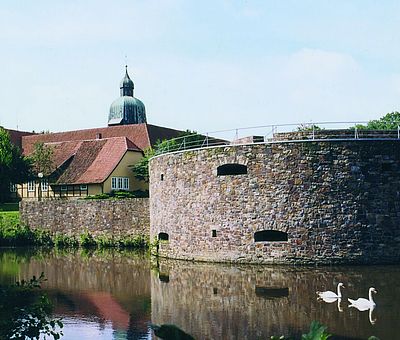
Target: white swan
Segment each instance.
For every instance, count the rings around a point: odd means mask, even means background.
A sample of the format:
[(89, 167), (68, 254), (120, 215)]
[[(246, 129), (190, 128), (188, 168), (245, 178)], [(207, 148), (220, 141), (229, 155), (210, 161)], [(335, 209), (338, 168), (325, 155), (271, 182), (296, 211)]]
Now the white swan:
[[(341, 291), (341, 287), (345, 288), (344, 284), (342, 283), (338, 283), (337, 290), (337, 294), (332, 291), (316, 292), (318, 296), (319, 299), (326, 300), (333, 299), (337, 299), (342, 297)], [(326, 302), (328, 302), (327, 300)]]
[(372, 293), (377, 293), (377, 291), (374, 287), (370, 287), (372, 288), (369, 288), (369, 299), (361, 298), (357, 298), (359, 299), (355, 300), (348, 298), (348, 300), (351, 304), (350, 303), (349, 307), (354, 307), (358, 309), (360, 311), (365, 311), (369, 309), (374, 309), (376, 305), (372, 297)]

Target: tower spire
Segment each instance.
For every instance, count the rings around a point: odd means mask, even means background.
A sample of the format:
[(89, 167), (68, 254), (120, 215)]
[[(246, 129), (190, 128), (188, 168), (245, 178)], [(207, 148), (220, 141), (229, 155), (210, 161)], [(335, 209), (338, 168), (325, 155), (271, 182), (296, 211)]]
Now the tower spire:
[(120, 84), (120, 92), (121, 96), (128, 96), (133, 97), (134, 84), (132, 80), (130, 78), (127, 70), (128, 66), (129, 65), (125, 65), (125, 69), (126, 69), (125, 75)]

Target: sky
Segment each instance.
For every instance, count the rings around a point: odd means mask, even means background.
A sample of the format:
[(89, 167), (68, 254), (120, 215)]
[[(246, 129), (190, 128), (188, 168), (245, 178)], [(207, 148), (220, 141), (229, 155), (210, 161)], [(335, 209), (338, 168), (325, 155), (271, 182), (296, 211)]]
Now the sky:
[(203, 132), (260, 125), (336, 121), (364, 121), (381, 117), (388, 112), (400, 110), (400, 1), (346, 0), (231, 0), (113, 0), (38, 0), (32, 1), (2, 0), (0, 6), (0, 126), (27, 131), (63, 131), (106, 126), (110, 104), (119, 97), (119, 82), (123, 78), (125, 62), (135, 86), (135, 96), (145, 103), (148, 123), (178, 129), (189, 129)]

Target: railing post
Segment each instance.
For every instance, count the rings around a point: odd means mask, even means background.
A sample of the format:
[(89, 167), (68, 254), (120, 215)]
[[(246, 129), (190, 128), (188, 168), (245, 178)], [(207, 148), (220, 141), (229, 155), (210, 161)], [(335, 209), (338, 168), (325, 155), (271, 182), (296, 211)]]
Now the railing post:
[(186, 148), (186, 136), (184, 136), (183, 141), (183, 150), (187, 149)]
[(238, 137), (238, 129), (234, 130), (236, 131), (235, 134), (235, 138), (237, 141)]
[(312, 138), (314, 141), (315, 137), (315, 126), (316, 125), (312, 124)]
[(208, 147), (209, 146), (208, 133), (206, 135), (206, 146)]
[(398, 135), (398, 139), (400, 139), (400, 126), (398, 125), (397, 129)]
[(358, 130), (356, 125), (355, 128), (355, 134), (354, 138), (357, 139), (358, 139)]

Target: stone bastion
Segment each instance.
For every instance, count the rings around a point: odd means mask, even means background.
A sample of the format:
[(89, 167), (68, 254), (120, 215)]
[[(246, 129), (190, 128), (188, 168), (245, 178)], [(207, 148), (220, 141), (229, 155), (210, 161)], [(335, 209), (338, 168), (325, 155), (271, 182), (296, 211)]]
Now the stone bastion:
[(253, 263), (263, 264), (276, 263), (320, 264), (355, 263), (360, 264), (383, 263), (400, 263), (400, 140), (379, 138), (353, 139), (333, 139), (297, 140), (290, 134), (277, 141), (253, 144), (231, 145), (198, 149), (160, 155), (150, 160), (150, 229), (151, 239), (159, 239), (158, 250), (160, 256), (179, 259), (216, 262)]

